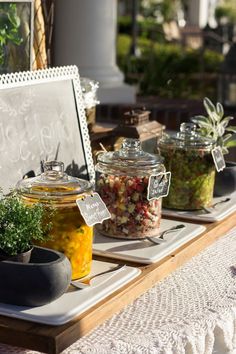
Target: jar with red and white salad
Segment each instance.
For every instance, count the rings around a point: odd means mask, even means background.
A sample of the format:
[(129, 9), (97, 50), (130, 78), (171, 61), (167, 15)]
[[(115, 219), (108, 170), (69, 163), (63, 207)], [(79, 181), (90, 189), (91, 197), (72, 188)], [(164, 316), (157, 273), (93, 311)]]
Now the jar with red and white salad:
[(142, 150), (141, 143), (138, 139), (125, 139), (120, 150), (111, 152), (106, 152), (99, 154), (96, 167), (96, 189), (105, 203), (111, 215), (110, 219), (97, 226), (98, 230), (104, 235), (117, 238), (130, 239), (137, 239), (158, 235), (160, 226), (162, 202), (162, 197), (149, 198), (148, 196), (151, 176), (157, 176), (165, 172), (165, 168), (162, 162), (163, 159), (158, 155), (151, 154)]

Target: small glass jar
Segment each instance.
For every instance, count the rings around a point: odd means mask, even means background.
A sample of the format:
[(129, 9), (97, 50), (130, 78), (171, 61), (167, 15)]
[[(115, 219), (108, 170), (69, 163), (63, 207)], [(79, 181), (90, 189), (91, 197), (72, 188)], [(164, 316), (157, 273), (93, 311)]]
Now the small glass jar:
[(214, 141), (199, 135), (196, 131), (196, 126), (192, 123), (182, 123), (180, 127), (180, 132), (173, 135), (165, 135), (159, 140), (158, 145), (160, 153), (165, 158), (165, 166), (171, 173), (171, 183), (168, 196), (163, 200), (163, 206), (167, 208), (186, 210), (195, 210), (210, 206), (212, 203), (215, 174), (215, 167), (211, 152), (214, 146)]
[(72, 269), (72, 279), (76, 279), (81, 278), (89, 274), (91, 269), (92, 257), (93, 228), (86, 225), (86, 224), (80, 213), (76, 200), (92, 192), (92, 185), (87, 181), (69, 176), (64, 171), (64, 166), (62, 162), (52, 161), (44, 163), (45, 172), (39, 176), (32, 178), (24, 179), (18, 182), (17, 187), (24, 201), (29, 204), (34, 203), (42, 203), (46, 207), (53, 206), (52, 227), (50, 234), (50, 239), (44, 243), (40, 243), (40, 246), (51, 248), (59, 251), (65, 254), (70, 261)]
[(149, 200), (147, 198), (149, 179), (151, 175), (158, 174), (165, 171), (165, 167), (162, 163), (160, 156), (144, 152), (141, 147), (141, 142), (137, 139), (125, 139), (120, 150), (113, 152), (106, 152), (98, 155), (98, 161), (96, 167), (96, 189), (105, 203), (111, 215), (111, 218), (96, 226), (101, 233), (107, 236), (125, 239), (137, 239), (157, 235), (160, 227), (161, 211), (162, 198)]
[(83, 77), (80, 79), (82, 91), (83, 99), (85, 107), (85, 113), (87, 121), (88, 128), (90, 133), (94, 132), (93, 131), (93, 128), (95, 124), (96, 116), (96, 105), (100, 103), (99, 102), (97, 98), (97, 91), (99, 86), (98, 82), (88, 78)]

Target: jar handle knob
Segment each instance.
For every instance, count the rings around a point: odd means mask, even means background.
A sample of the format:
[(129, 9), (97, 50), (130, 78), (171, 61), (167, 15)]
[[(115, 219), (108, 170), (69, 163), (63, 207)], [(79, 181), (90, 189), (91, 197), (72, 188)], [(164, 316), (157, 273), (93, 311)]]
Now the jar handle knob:
[(53, 161), (47, 161), (43, 163), (44, 172), (45, 171), (57, 171), (63, 173), (64, 173), (64, 163), (59, 161), (51, 160)]
[(47, 161), (43, 163), (43, 168), (44, 170), (43, 177), (52, 180), (58, 180), (64, 177), (65, 177), (64, 170), (64, 163), (59, 161), (51, 160), (53, 161)]
[(183, 133), (187, 134), (191, 134), (195, 133), (197, 126), (196, 128), (196, 124), (192, 123), (188, 123), (184, 122), (185, 123), (181, 123), (180, 128), (180, 132)]

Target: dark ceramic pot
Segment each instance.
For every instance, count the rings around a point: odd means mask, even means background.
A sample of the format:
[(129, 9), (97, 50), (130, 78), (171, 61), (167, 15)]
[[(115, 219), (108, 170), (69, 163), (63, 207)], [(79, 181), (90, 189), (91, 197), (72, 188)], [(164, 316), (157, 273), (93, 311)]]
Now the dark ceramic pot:
[(16, 262), (28, 263), (30, 260), (33, 248), (33, 246), (31, 246), (31, 248), (24, 252), (16, 254), (17, 255), (11, 256), (10, 256), (6, 253), (0, 249), (0, 261), (6, 260)]
[(236, 162), (226, 161), (226, 166), (223, 171), (217, 172), (216, 173), (215, 183), (214, 190), (214, 196), (217, 197), (228, 195), (236, 191)]
[(4, 252), (0, 250), (0, 261), (6, 260), (14, 262), (18, 262), (27, 263), (30, 261), (31, 255), (33, 248), (32, 246), (32, 248), (25, 252), (17, 254), (18, 255), (10, 256)]
[(32, 246), (32, 248), (25, 252), (18, 254), (10, 259), (12, 260), (12, 261), (25, 263), (29, 263), (30, 261), (31, 256), (33, 248)]
[(70, 283), (71, 277), (71, 266), (69, 260), (61, 253), (50, 249), (34, 246), (31, 255), (30, 263), (20, 263), (8, 260), (0, 261), (0, 302), (23, 306), (28, 306), (32, 307), (37, 306), (41, 306), (51, 302), (61, 296), (67, 289)]

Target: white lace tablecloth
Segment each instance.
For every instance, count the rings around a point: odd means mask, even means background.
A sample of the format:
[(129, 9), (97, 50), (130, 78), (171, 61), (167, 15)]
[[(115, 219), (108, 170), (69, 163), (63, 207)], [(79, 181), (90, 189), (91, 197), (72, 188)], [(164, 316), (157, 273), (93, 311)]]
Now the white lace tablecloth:
[[(152, 354), (156, 353), (167, 354), (179, 354), (186, 353), (201, 354), (218, 353), (223, 354), (227, 353), (236, 354), (236, 346), (236, 267), (236, 229), (234, 229), (229, 233), (220, 239), (183, 266), (156, 285), (123, 310), (66, 349), (63, 354), (91, 353), (108, 354)], [(18, 353), (25, 354), (36, 354), (37, 352), (4, 345), (0, 345), (0, 354)]]

